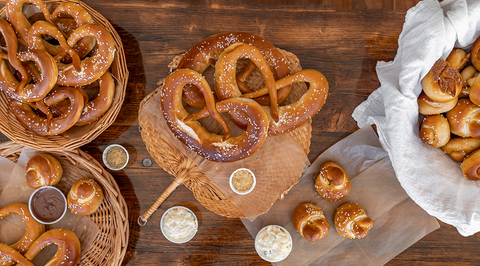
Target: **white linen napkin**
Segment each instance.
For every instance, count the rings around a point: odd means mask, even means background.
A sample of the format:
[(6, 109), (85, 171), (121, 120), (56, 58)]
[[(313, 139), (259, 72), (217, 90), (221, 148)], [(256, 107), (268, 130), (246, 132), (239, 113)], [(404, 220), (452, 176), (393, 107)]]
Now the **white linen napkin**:
[(419, 117), (417, 99), (422, 90), (421, 79), (426, 75), (437, 59), (445, 59), (454, 47), (464, 48), (468, 51), (480, 33), (480, 1), (452, 0), (423, 0), (408, 11), (403, 28), (398, 41), (399, 47), (394, 62), (378, 62), (376, 70), (381, 86), (354, 110), (353, 117), (361, 128), (366, 124), (376, 124), (381, 143), (388, 153), (400, 183), (410, 197), (431, 215), (446, 223), (454, 225), (462, 236), (468, 236), (480, 231), (480, 181), (470, 181), (463, 177), (459, 164), (454, 161), (440, 149), (431, 147), (422, 142), (419, 137)]

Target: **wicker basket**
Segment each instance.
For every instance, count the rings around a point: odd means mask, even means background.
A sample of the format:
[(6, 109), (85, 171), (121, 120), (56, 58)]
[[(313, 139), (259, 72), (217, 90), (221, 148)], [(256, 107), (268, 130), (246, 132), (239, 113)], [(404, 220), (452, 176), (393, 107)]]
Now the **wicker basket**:
[[(139, 222), (142, 226), (147, 220), (170, 194), (174, 191), (176, 187), (182, 183), (193, 192), (195, 198), (205, 207), (213, 212), (226, 217), (233, 218), (243, 218), (245, 217), (229, 199), (219, 190), (215, 186), (199, 168), (184, 154), (176, 148), (173, 144), (169, 143), (166, 139), (148, 120), (148, 118), (139, 115), (139, 122), (142, 138), (150, 154), (161, 167), (166, 171), (176, 177), (173, 182), (160, 197), (151, 208), (140, 217)], [(311, 119), (307, 123), (289, 133), (292, 138), (299, 144), (307, 155), (309, 150), (312, 127), (311, 126)], [(290, 69), (294, 72), (301, 70), (298, 58), (293, 54), (279, 49), (290, 63)], [(140, 114), (143, 107), (160, 91), (161, 86), (143, 99), (140, 105)], [(299, 85), (292, 90), (292, 94), (303, 94), (306, 88)], [(170, 66), (174, 70), (176, 63), (180, 58), (176, 57)], [(164, 80), (160, 80), (158, 85), (162, 84)], [(282, 192), (285, 194), (291, 187)]]
[[(98, 226), (100, 231), (89, 249), (81, 259), (79, 265), (121, 265), (127, 249), (129, 232), (128, 215), (127, 207), (124, 199), (114, 179), (95, 159), (79, 149), (71, 151), (50, 151), (49, 153), (66, 159), (70, 164), (91, 174), (93, 178), (102, 186), (104, 192), (105, 198), (98, 210), (88, 217)], [(12, 142), (5, 142), (0, 144), (0, 156), (8, 158), (12, 161), (16, 162), (23, 148), (22, 145)]]
[[(0, 91), (0, 132), (7, 136), (11, 140), (22, 145), (40, 150), (51, 151), (72, 150), (90, 142), (99, 135), (114, 122), (120, 110), (124, 100), (128, 77), (128, 71), (122, 42), (120, 37), (108, 20), (100, 14), (82, 2), (77, 0), (52, 0), (44, 2), (54, 6), (64, 2), (75, 2), (87, 10), (93, 18), (95, 22), (107, 28), (114, 38), (116, 51), (115, 58), (110, 69), (112, 74), (118, 83), (115, 98), (110, 108), (101, 118), (89, 125), (81, 127), (74, 127), (67, 131), (61, 134), (53, 136), (40, 136), (26, 129), (20, 124), (12, 113), (8, 99), (4, 93)], [(0, 12), (0, 16), (3, 16), (5, 12), (5, 7)]]

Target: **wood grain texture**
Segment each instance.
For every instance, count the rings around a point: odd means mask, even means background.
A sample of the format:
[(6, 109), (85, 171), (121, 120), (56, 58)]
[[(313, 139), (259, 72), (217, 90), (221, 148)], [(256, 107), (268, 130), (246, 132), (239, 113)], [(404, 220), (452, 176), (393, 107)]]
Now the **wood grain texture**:
[[(310, 160), (314, 160), (320, 153), (358, 129), (351, 115), (355, 107), (363, 101), (380, 85), (375, 70), (377, 61), (390, 61), (395, 57), (398, 37), (402, 29), (406, 10), (419, 1), (383, 0), (310, 0), (296, 1), (282, 0), (258, 1), (252, 0), (222, 1), (210, 0), (206, 1), (108, 0), (86, 0), (85, 2), (109, 19), (122, 38), (126, 54), (130, 76), (124, 105), (115, 123), (95, 140), (81, 148), (101, 162), (101, 152), (108, 144), (117, 143), (124, 145), (130, 152), (131, 158), (127, 167), (122, 171), (112, 172), (129, 207), (130, 233), (129, 247), (123, 265), (270, 265), (256, 254), (253, 239), (239, 219), (228, 219), (211, 212), (198, 203), (189, 190), (182, 185), (169, 197), (144, 228), (137, 225), (136, 220), (174, 180), (154, 162), (151, 167), (143, 167), (142, 159), (151, 158), (141, 139), (137, 119), (139, 104), (142, 98), (157, 87), (157, 81), (168, 74), (168, 64), (174, 56), (184, 52), (201, 40), (211, 35), (228, 31), (248, 31), (262, 36), (278, 47), (296, 54), (304, 68), (313, 68), (323, 73), (329, 81), (330, 91), (327, 101), (321, 112), (314, 117)], [(465, 265), (479, 265), (477, 248), (480, 244), (480, 235), (464, 238), (451, 226), (442, 223), (440, 229), (427, 236), (390, 261), (387, 265), (449, 265), (453, 263)], [(180, 245), (170, 243), (162, 236), (159, 226), (161, 215), (166, 209), (175, 205), (183, 205), (192, 209), (198, 216), (200, 223), (200, 230), (191, 242)], [(0, 135), (0, 141), (7, 141), (6, 136)]]

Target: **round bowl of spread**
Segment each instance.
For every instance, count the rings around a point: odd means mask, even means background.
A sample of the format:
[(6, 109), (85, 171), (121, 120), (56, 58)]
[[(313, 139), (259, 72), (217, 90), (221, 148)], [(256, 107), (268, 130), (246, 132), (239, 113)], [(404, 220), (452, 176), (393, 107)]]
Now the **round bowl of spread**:
[(231, 189), (236, 193), (240, 195), (245, 195), (251, 192), (254, 188), (256, 184), (256, 179), (254, 174), (250, 169), (244, 168), (239, 168), (232, 173), (230, 177), (230, 181), (229, 181)]
[(43, 224), (53, 224), (61, 220), (64, 216), (66, 212), (67, 208), (66, 200), (65, 196), (58, 188), (51, 186), (44, 186), (35, 190), (30, 196), (28, 205), (31, 213), (34, 219), (39, 222)]
[(257, 234), (255, 240), (255, 248), (260, 257), (265, 260), (269, 262), (279, 262), (287, 258), (291, 251), (293, 246), (292, 238), (290, 234), (286, 229), (281, 226), (277, 225), (268, 225), (260, 230)]
[(104, 163), (107, 168), (114, 171), (118, 171), (123, 169), (127, 164), (129, 160), (129, 154), (127, 150), (122, 146), (117, 144), (113, 144), (111, 145), (110, 145), (104, 150), (102, 158)]
[(161, 219), (160, 225), (162, 233), (166, 239), (174, 243), (180, 244), (185, 243), (191, 240), (195, 235), (198, 230), (198, 221), (196, 215), (189, 209), (185, 207), (181, 206), (175, 206), (168, 209), (163, 215)]

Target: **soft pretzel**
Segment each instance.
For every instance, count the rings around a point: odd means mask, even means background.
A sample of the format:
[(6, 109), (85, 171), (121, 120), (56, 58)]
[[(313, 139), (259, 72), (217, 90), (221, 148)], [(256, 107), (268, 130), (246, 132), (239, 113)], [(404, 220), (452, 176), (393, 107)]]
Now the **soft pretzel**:
[(104, 195), (101, 187), (95, 180), (87, 178), (83, 178), (76, 181), (72, 186), (70, 191), (67, 196), (67, 204), (69, 209), (74, 213), (80, 215), (88, 215), (94, 213), (98, 209), (104, 198)]
[(258, 49), (251, 45), (241, 42), (237, 42), (227, 47), (220, 55), (217, 61), (215, 69), (215, 88), (216, 96), (221, 100), (240, 96), (243, 94), (237, 86), (236, 73), (236, 69), (237, 61), (241, 58), (249, 58), (257, 67), (261, 72), (264, 78), (270, 99), (270, 105), (271, 115), (276, 122), (278, 119), (277, 90), (275, 86), (275, 79), (266, 59), (265, 58)]
[(480, 105), (480, 75), (475, 76), (477, 77), (471, 78), (466, 82), (470, 85), (469, 95), (469, 98), (474, 104), (479, 105)]
[(51, 18), (51, 14), (50, 12), (42, 0), (7, 0), (5, 5), (6, 13), (5, 11), (7, 21), (12, 25), (18, 36), (18, 40), (24, 47), (28, 47), (28, 31), (30, 30), (31, 24), (28, 20), (23, 13), (23, 8), (24, 4), (30, 3), (36, 6), (40, 9), (44, 16), (46, 21), (53, 24)]
[(46, 232), (39, 237), (32, 245), (24, 255), (28, 260), (32, 260), (41, 250), (47, 246), (54, 244), (58, 246), (56, 254), (44, 265), (47, 266), (73, 266), (78, 264), (80, 257), (81, 251), (81, 247), (80, 242), (77, 236), (72, 231), (65, 229), (60, 228), (58, 229), (52, 229)]
[(442, 147), (442, 150), (451, 157), (454, 161), (458, 162), (462, 162), (465, 157), (472, 152), (479, 148), (480, 148), (480, 138), (466, 138), (456, 137), (450, 139), (446, 145)]
[(10, 215), (17, 215), (21, 217), (25, 225), (26, 230), (23, 236), (15, 243), (10, 246), (22, 254), (24, 254), (38, 237), (45, 232), (45, 226), (35, 220), (31, 214), (27, 205), (22, 203), (12, 203), (0, 209), (0, 220)]
[(321, 167), (320, 172), (316, 179), (315, 183), (315, 187), (318, 193), (324, 198), (330, 201), (337, 201), (343, 199), (349, 192), (351, 188), (351, 184), (349, 176), (341, 166), (334, 162), (325, 162)]
[(429, 98), (436, 102), (443, 103), (451, 101), (458, 96), (462, 88), (462, 78), (458, 70), (450, 66), (448, 62), (439, 58), (435, 63), (431, 69), (427, 74), (422, 80), (421, 82), (423, 90)]
[(13, 248), (5, 244), (1, 243), (0, 244), (0, 264), (5, 266), (9, 266), (15, 264), (21, 266), (34, 266), (34, 264), (25, 258), (23, 255)]
[[(84, 99), (82, 94), (76, 88), (68, 87), (62, 87), (54, 89), (45, 99), (44, 102), (45, 106), (53, 105), (66, 99), (70, 99), (71, 106), (68, 111), (57, 117), (52, 118), (47, 116), (47, 118), (41, 117), (37, 115), (29, 104), (23, 103), (16, 101), (11, 101), (11, 105), (13, 113), (22, 126), (40, 135), (55, 135), (63, 133), (74, 125), (78, 121), (84, 107)], [(43, 103), (43, 100), (37, 103)]]
[(368, 217), (364, 210), (361, 207), (354, 203), (345, 203), (339, 207), (336, 211), (334, 219), (335, 223), (335, 228), (339, 234), (346, 238), (355, 239), (355, 238), (359, 239), (365, 237), (370, 229), (373, 225), (372, 219)]
[[(9, 84), (5, 83), (4, 81), (0, 81), (2, 87), (8, 87), (3, 91), (15, 91), (19, 90), (24, 87), (27, 83), (27, 73), (19, 59), (17, 58), (18, 46), (17, 38), (13, 29), (7, 21), (0, 19), (0, 31), (6, 43), (7, 50), (7, 54), (4, 53), (3, 50), (0, 50), (0, 60), (1, 64), (5, 66), (3, 72), (7, 70), (11, 74), (9, 67), (8, 69), (7, 59), (10, 64), (21, 76), (22, 81), (14, 80)], [(1, 72), (0, 76), (4, 76)]]
[(418, 105), (419, 109), (419, 113), (426, 115), (431, 115), (443, 113), (448, 111), (454, 108), (456, 105), (458, 101), (458, 97), (456, 97), (452, 100), (448, 102), (443, 103), (439, 103), (432, 100), (422, 91), (417, 100)]
[[(213, 96), (206, 80), (201, 74), (189, 69), (179, 69), (167, 77), (161, 91), (161, 104), (164, 117), (169, 127), (176, 137), (186, 145), (206, 159), (216, 161), (233, 161), (248, 157), (259, 149), (265, 140), (267, 135), (268, 125), (268, 118), (259, 104), (252, 100), (239, 98), (232, 98), (218, 102), (215, 107)], [(199, 122), (193, 120), (199, 118), (196, 114), (190, 115), (184, 108), (182, 102), (182, 88), (187, 84), (192, 84), (200, 88), (206, 100), (207, 112), (222, 125), (227, 134), (223, 136), (208, 132)], [(229, 129), (225, 122), (218, 112), (230, 112), (232, 111), (240, 112), (249, 117), (250, 122), (246, 130), (241, 136), (229, 137)]]
[(115, 46), (113, 37), (106, 28), (98, 24), (85, 24), (76, 29), (69, 37), (67, 41), (68, 45), (72, 48), (81, 39), (88, 36), (93, 37), (96, 41), (97, 45), (95, 54), (87, 58), (81, 60), (80, 66), (81, 71), (76, 71), (72, 64), (66, 64), (58, 63), (58, 71), (59, 69), (57, 84), (64, 86), (83, 86), (92, 83), (103, 75), (110, 67), (113, 61), (115, 53)]
[(463, 98), (459, 99), (457, 105), (451, 110), (447, 112), (447, 118), (450, 125), (451, 132), (457, 136), (466, 137), (480, 137), (480, 107), (471, 102), (469, 99)]
[(25, 175), (27, 184), (31, 187), (35, 189), (44, 186), (53, 186), (59, 183), (62, 177), (63, 173), (63, 169), (59, 161), (54, 157), (48, 154), (38, 154), (33, 157), (27, 162), (26, 171)]
[(470, 58), (470, 54), (468, 54), (462, 49), (458, 48), (454, 48), (447, 58), (446, 59), (450, 66), (459, 71), (464, 68)]
[(467, 66), (460, 72), (462, 77), (464, 87), (469, 86), (469, 85), (467, 82), (469, 79), (475, 77), (478, 73), (478, 72), (474, 66), (470, 65), (468, 66)]
[(424, 142), (433, 147), (441, 147), (447, 144), (450, 139), (450, 126), (448, 120), (442, 115), (431, 115), (425, 117), (421, 124), (419, 134), (420, 137)]
[(478, 149), (476, 150), (465, 157), (461, 164), (461, 169), (463, 173), (464, 177), (470, 180), (480, 180), (480, 150)]
[(303, 203), (296, 208), (294, 212), (292, 217), (292, 221), (294, 226), (301, 236), (303, 236), (307, 240), (313, 242), (318, 240), (327, 236), (329, 232), (330, 226), (323, 213), (320, 207), (312, 203)]
[(480, 71), (480, 53), (479, 55), (480, 47), (480, 38), (477, 38), (477, 39), (473, 45), (471, 51), (471, 61), (474, 66), (477, 70), (478, 71)]
[[(316, 70), (309, 69), (305, 69), (285, 77), (276, 81), (276, 88), (278, 89), (297, 82), (306, 82), (310, 85), (306, 93), (299, 99), (295, 102), (288, 105), (278, 106), (279, 119), (278, 122), (271, 119), (268, 134), (271, 135), (278, 135), (292, 130), (300, 126), (313, 117), (323, 106), (328, 95), (329, 85), (324, 75)], [(251, 93), (243, 94), (242, 97), (249, 98), (254, 98), (258, 96), (267, 94), (268, 90), (266, 87)], [(270, 113), (270, 107), (266, 106), (262, 106), (268, 116)]]
[[(268, 62), (276, 80), (282, 78), (290, 73), (287, 60), (283, 56), (273, 45), (264, 39), (254, 34), (243, 32), (228, 32), (209, 37), (200, 42), (189, 50), (183, 57), (179, 63), (177, 68), (188, 68), (194, 70), (202, 75), (209, 66), (215, 67), (215, 64), (218, 57), (227, 47), (235, 43), (240, 42), (246, 43), (256, 47), (261, 52)], [(186, 87), (183, 96), (184, 100), (190, 105), (200, 109), (205, 106), (201, 93), (193, 87)], [(292, 86), (288, 86), (278, 91), (277, 97), (278, 103), (283, 102), (289, 94)], [(262, 105), (271, 105), (269, 96), (264, 96), (254, 99)], [(248, 75), (252, 71), (245, 71), (244, 74)], [(242, 80), (239, 80), (239, 83), (243, 84)]]

